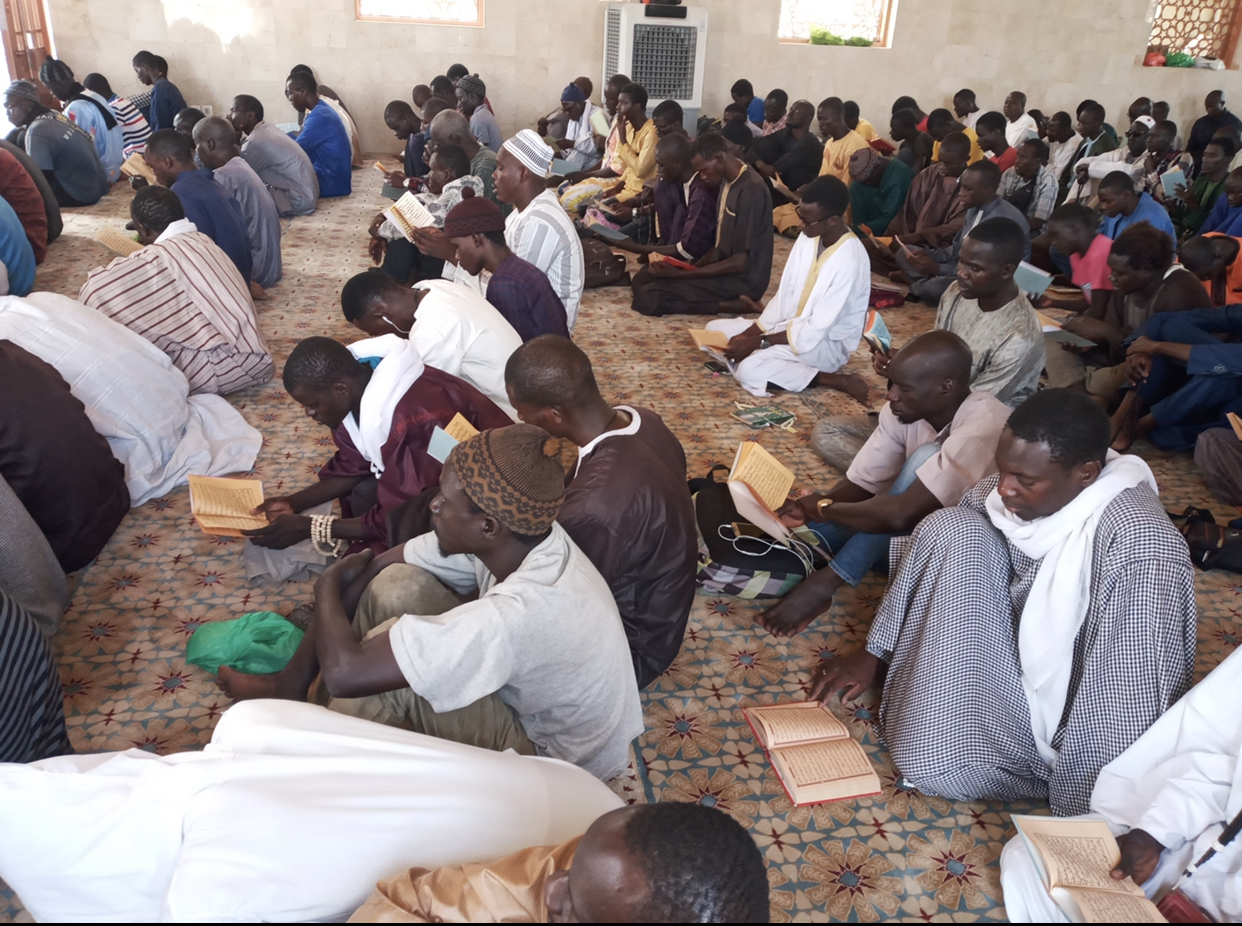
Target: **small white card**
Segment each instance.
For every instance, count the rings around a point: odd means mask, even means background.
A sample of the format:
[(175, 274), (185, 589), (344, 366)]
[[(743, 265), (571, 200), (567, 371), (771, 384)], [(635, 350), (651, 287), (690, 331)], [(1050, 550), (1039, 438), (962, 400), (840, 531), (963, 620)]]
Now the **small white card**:
[(443, 465), (453, 448), (460, 442), (442, 428), (436, 425), (429, 443), (427, 453)]

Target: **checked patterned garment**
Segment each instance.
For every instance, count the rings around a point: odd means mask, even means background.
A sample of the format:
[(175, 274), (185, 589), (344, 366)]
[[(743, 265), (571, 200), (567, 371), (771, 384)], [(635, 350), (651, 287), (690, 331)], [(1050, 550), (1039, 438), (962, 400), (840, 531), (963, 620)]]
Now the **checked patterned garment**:
[(1017, 638), (1018, 622), (1039, 565), (1006, 542), (985, 514), (984, 501), (998, 483), (995, 474), (975, 486), (958, 506), (933, 513), (893, 552), (894, 576), (869, 633), (867, 650), (890, 663), (877, 725), (901, 774), (923, 792), (958, 799), (1048, 799), (1056, 815), (1085, 814), (1098, 771), (1126, 748), (1190, 687), (1195, 662), (1196, 614), (1192, 569), (1184, 541), (1168, 520), (1156, 495), (1145, 485), (1123, 491), (1105, 509), (1095, 536), (1091, 582), (1091, 603), (1074, 646), (1074, 664), (1065, 711), (1053, 742), (1060, 756), (1049, 769), (1037, 752), (1021, 680)]

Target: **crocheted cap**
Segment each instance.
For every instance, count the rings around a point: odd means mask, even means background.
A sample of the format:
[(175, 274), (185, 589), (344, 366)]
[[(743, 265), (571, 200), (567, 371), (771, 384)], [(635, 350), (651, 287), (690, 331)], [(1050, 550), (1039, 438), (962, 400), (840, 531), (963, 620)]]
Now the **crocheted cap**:
[(72, 71), (63, 61), (47, 56), (41, 66), (39, 73), (39, 79), (46, 85), (63, 81), (71, 82), (75, 79)]
[(537, 177), (545, 178), (549, 176), (554, 153), (551, 147), (547, 145), (537, 133), (529, 129), (523, 129), (503, 143), (502, 150), (507, 151)]
[(872, 148), (868, 146), (857, 150), (851, 154), (848, 164), (848, 170), (851, 180), (858, 181), (864, 180), (871, 172), (879, 158), (878, 153)]
[(39, 102), (38, 90), (32, 82), (20, 79), (12, 81), (5, 92), (5, 96), (11, 96), (29, 100), (35, 102)]
[(473, 188), (463, 187), (461, 202), (449, 211), (445, 219), (443, 231), (448, 238), (466, 237), (476, 234), (505, 230), (505, 220), (498, 206), (489, 200), (475, 196)]
[(481, 98), (485, 96), (486, 92), (486, 84), (479, 78), (478, 74), (472, 74), (461, 77), (457, 82), (456, 86), (464, 92), (472, 94)]
[(565, 476), (557, 457), (557, 443), (543, 429), (527, 424), (514, 425), (485, 431), (454, 447), (449, 459), (468, 497), (480, 508), (513, 532), (529, 536), (537, 536), (549, 530), (560, 511), (565, 491)]

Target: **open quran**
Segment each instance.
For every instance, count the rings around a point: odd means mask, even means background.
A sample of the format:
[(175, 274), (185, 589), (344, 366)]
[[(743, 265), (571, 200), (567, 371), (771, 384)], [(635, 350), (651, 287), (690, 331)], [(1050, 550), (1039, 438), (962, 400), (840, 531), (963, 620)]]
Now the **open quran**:
[(819, 702), (798, 702), (746, 708), (743, 713), (769, 759), (791, 801), (797, 806), (879, 794), (882, 790), (879, 778), (861, 745), (851, 737), (845, 725)]
[(150, 185), (156, 185), (158, 181), (153, 171), (140, 153), (134, 152), (120, 166), (121, 173), (128, 177), (140, 177), (146, 180)]
[(96, 236), (96, 240), (120, 256), (128, 256), (142, 249), (143, 245), (131, 236), (112, 228), (103, 228)]
[(413, 242), (413, 230), (417, 228), (433, 227), (435, 222), (433, 217), (413, 193), (407, 192), (391, 206), (383, 210), (383, 214), (402, 234), (408, 240)]
[(790, 538), (790, 532), (775, 512), (784, 505), (795, 480), (793, 472), (755, 441), (741, 441), (728, 477), (728, 488), (738, 514), (778, 541), (785, 542)]
[(242, 531), (260, 529), (268, 525), (267, 519), (263, 514), (255, 515), (250, 513), (264, 502), (264, 496), (261, 481), (256, 479), (238, 479), (189, 475), (191, 509), (201, 529), (209, 535), (244, 537)]

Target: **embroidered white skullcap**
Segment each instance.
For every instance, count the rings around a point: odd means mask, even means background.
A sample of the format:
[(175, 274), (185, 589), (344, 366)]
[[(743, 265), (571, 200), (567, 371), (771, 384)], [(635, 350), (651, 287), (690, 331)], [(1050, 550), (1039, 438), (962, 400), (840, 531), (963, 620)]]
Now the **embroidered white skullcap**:
[(1143, 125), (1150, 130), (1155, 127), (1155, 121), (1151, 116), (1141, 115), (1134, 120), (1134, 122)]
[(538, 176), (545, 178), (549, 176), (553, 154), (552, 150), (534, 130), (523, 129), (503, 143), (502, 148), (510, 153), (529, 170)]

